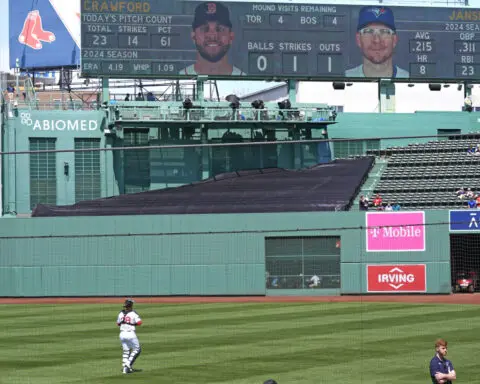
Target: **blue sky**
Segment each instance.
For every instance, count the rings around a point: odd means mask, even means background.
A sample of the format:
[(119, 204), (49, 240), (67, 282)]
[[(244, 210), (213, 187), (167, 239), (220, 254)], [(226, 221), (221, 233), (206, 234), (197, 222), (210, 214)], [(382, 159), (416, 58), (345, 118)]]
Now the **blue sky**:
[[(9, 38), (8, 15), (8, 3), (12, 0), (0, 0), (0, 71), (9, 71)], [(232, 93), (243, 94), (256, 91), (266, 87), (275, 85), (275, 83), (254, 82), (243, 81), (239, 82), (221, 82), (219, 85), (221, 95), (222, 94)], [(328, 0), (323, 1), (315, 0), (294, 0), (294, 2), (305, 3), (328, 3)], [(480, 8), (480, 0), (469, 0), (470, 8)], [(360, 4), (363, 2), (357, 1), (342, 1), (342, 3), (353, 3)], [(16, 1), (32, 1), (30, 0), (13, 0)], [(340, 3), (336, 0), (330, 3)], [(407, 4), (413, 4), (411, 0)], [(419, 5), (421, 5), (422, 1), (418, 1)], [(67, 1), (76, 1), (74, 0), (64, 0)], [(401, 4), (401, 0), (397, 2)]]
[(9, 59), (8, 51), (9, 41), (8, 20), (8, 0), (0, 0), (0, 71), (8, 71), (8, 57)]

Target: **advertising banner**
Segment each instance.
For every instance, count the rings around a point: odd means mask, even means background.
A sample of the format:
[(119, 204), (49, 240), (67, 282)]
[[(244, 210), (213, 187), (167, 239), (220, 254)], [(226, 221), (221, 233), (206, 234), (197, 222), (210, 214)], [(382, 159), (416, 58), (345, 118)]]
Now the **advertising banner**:
[(426, 264), (407, 264), (405, 265), (367, 265), (367, 292), (372, 293), (378, 292), (381, 293), (405, 293), (426, 292), (427, 288), (426, 273)]
[(450, 232), (476, 232), (480, 231), (479, 225), (480, 217), (480, 213), (477, 209), (469, 210), (464, 209), (462, 210), (453, 210), (449, 211), (449, 228)]
[(366, 212), (366, 252), (391, 252), (414, 251), (425, 251), (425, 216), (423, 211), (414, 211), (410, 212)]
[(9, 31), (10, 67), (14, 68), (18, 66), (23, 69), (71, 67), (80, 66), (80, 1), (50, 0), (24, 1), (10, 0), (9, 7)]

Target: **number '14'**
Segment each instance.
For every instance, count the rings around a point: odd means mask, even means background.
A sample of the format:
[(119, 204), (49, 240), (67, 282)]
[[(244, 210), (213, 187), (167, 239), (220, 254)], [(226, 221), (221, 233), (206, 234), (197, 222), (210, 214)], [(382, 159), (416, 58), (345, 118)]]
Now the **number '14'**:
[(128, 36), (128, 45), (131, 46), (133, 45), (138, 46), (138, 36)]

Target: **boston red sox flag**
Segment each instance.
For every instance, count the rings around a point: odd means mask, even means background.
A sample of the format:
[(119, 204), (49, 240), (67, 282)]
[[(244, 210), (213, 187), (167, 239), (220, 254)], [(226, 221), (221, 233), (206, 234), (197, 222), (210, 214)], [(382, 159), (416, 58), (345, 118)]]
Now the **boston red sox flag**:
[(22, 68), (53, 68), (78, 66), (80, 62), (80, 1), (68, 0), (9, 0), (9, 33), (10, 67), (14, 68), (18, 65)]
[(389, 265), (383, 264), (381, 265), (367, 265), (367, 292), (372, 293), (376, 292), (379, 293), (417, 293), (426, 292), (427, 288), (426, 275), (426, 264)]

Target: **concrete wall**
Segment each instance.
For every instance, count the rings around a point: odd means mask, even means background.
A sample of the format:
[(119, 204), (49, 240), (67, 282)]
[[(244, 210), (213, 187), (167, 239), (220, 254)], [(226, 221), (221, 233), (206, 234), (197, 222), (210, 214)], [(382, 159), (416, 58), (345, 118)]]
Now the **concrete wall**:
[[(439, 130), (449, 129), (452, 130), (461, 130), (462, 133), (467, 133), (471, 131), (480, 131), (480, 117), (477, 113), (457, 112), (420, 112), (416, 113), (399, 113), (391, 114), (369, 113), (342, 113), (337, 116), (337, 124), (329, 127), (329, 138), (349, 138), (362, 139), (387, 137), (418, 136), (437, 135)], [(406, 139), (404, 140), (382, 140), (381, 143), (383, 148), (399, 145), (405, 145), (412, 142), (420, 142), (422, 139)], [(428, 138), (422, 140), (427, 141), (433, 140), (433, 138)]]
[[(299, 82), (297, 98), (297, 102), (308, 103), (326, 103), (330, 105), (343, 106), (343, 111), (350, 113), (380, 113), (378, 90), (378, 83), (372, 82), (358, 82), (352, 83), (343, 90), (334, 90), (331, 82)], [(420, 111), (460, 112), (464, 104), (464, 87), (458, 90), (457, 85), (453, 84), (447, 88), (442, 87), (441, 91), (430, 91), (427, 84), (417, 83), (410, 87), (405, 83), (395, 83), (394, 112), (401, 113), (414, 113)], [(480, 106), (480, 85), (474, 85), (471, 91), (473, 106)]]
[[(410, 264), (425, 263), (427, 268), (427, 281), (428, 293), (450, 293), (450, 258), (448, 229), (444, 223), (448, 221), (448, 211), (426, 211), (426, 217), (426, 249), (422, 252), (366, 252), (365, 214), (360, 212), (293, 213), (200, 215), (140, 216), (0, 219), (0, 296), (163, 295), (263, 295), (267, 293), (265, 286), (265, 237), (339, 236), (341, 240), (341, 289), (336, 293), (349, 294), (365, 293), (366, 289), (365, 269), (367, 264)], [(323, 294), (319, 288), (314, 294)], [(296, 294), (305, 294), (300, 290)]]

